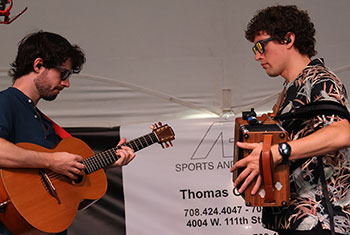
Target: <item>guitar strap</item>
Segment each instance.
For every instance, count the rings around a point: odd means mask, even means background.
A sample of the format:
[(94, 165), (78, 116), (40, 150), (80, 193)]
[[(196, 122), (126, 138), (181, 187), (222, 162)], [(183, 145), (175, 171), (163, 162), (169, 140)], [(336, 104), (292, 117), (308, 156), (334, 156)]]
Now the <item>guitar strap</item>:
[(346, 107), (336, 102), (332, 101), (318, 101), (316, 102), (310, 103), (300, 107), (296, 109), (291, 112), (275, 116), (275, 119), (282, 120), (297, 118), (309, 118), (313, 117), (317, 115), (330, 115), (334, 114), (339, 116), (348, 120), (350, 120), (350, 115)]
[(325, 200), (329, 216), (330, 225), (331, 235), (335, 235), (335, 230), (334, 211), (330, 200), (330, 196), (329, 196), (327, 184), (325, 176), (323, 163), (321, 158), (319, 156), (317, 159), (317, 164), (319, 169), (321, 183), (322, 187), (322, 190)]
[(53, 125), (53, 127), (55, 131), (62, 139), (70, 137), (72, 137), (71, 134), (70, 134), (61, 127), (56, 123), (50, 119), (48, 119), (52, 121)]
[(41, 114), (48, 120), (52, 122), (54, 130), (55, 130), (56, 134), (60, 136), (62, 139), (70, 137), (72, 137), (71, 134), (70, 134), (61, 127), (55, 122), (46, 115), (39, 110), (38, 110), (40, 113)]

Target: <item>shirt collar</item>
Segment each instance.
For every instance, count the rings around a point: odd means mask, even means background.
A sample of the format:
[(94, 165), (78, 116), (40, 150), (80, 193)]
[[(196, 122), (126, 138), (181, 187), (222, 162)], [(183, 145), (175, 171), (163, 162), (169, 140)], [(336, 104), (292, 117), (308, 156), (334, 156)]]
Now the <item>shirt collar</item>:
[(35, 107), (33, 100), (23, 93), (23, 92), (18, 89), (14, 87), (9, 87), (8, 89), (14, 93), (21, 101), (30, 105), (33, 107)]
[(319, 65), (324, 66), (325, 65), (324, 60), (323, 58), (315, 58), (317, 59), (313, 59), (308, 65), (309, 66), (314, 66)]

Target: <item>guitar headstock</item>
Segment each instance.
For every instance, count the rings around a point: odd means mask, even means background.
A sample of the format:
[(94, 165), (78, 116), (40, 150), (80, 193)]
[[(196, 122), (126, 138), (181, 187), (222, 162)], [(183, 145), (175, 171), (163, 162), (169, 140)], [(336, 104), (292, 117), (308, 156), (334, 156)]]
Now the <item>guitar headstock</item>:
[(170, 146), (168, 145), (173, 146), (172, 142), (171, 141), (175, 139), (175, 134), (171, 127), (166, 124), (163, 125), (160, 121), (158, 124), (154, 124), (153, 126), (153, 130), (152, 132), (157, 136), (158, 142), (159, 143), (160, 143), (163, 148), (167, 148)]

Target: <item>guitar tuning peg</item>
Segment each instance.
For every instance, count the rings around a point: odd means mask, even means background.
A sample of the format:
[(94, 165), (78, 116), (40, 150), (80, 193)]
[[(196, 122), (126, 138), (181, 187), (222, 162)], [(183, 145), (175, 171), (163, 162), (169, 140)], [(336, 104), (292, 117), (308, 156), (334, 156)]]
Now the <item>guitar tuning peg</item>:
[(162, 126), (162, 123), (160, 122), (158, 122), (159, 126)]
[(164, 146), (163, 143), (160, 143), (160, 144), (164, 150)]
[(154, 124), (155, 128), (159, 128), (158, 127), (157, 123)]
[(165, 147), (168, 148), (169, 146), (169, 144), (167, 143), (165, 143)]
[(171, 141), (170, 140), (169, 143), (172, 147), (173, 145)]

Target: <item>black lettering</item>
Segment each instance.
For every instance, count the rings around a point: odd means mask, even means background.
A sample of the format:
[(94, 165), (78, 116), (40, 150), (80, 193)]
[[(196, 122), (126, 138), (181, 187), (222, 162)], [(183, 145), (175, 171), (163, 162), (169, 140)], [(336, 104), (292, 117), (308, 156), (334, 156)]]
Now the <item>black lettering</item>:
[(261, 224), (262, 223), (261, 218), (262, 217), (256, 216), (252, 216), (251, 219), (251, 223), (254, 224)]
[(228, 197), (229, 195), (229, 193), (227, 189), (223, 189), (225, 190), (222, 190), (222, 197)]
[(210, 218), (210, 222), (212, 226), (217, 226), (221, 225), (220, 222), (219, 218)]
[(196, 194), (196, 198), (201, 199), (203, 196), (203, 192), (199, 191), (197, 191)]
[(208, 162), (209, 167), (208, 168), (209, 170), (213, 170), (214, 168), (214, 163), (212, 162)]
[(184, 172), (188, 171), (191, 172), (196, 171), (200, 171), (213, 170), (214, 168), (214, 163), (212, 162), (194, 162), (196, 163), (190, 162), (192, 163), (179, 163), (175, 165), (175, 171), (178, 172)]
[(188, 190), (188, 199), (192, 199), (196, 198), (196, 195), (194, 191)]
[(188, 190), (186, 189), (181, 189), (180, 191), (182, 194), (182, 199), (186, 199), (185, 192)]
[(175, 167), (175, 171), (177, 172), (181, 172), (182, 171), (181, 164), (176, 164)]
[(195, 191), (188, 189), (180, 189), (181, 196), (183, 200), (190, 199), (200, 199), (217, 198), (228, 197), (229, 194), (227, 189), (219, 190), (208, 190), (200, 191), (202, 190), (196, 191)]
[(189, 166), (188, 167), (189, 171), (194, 171), (196, 168), (195, 164), (191, 163), (187, 165)]
[(229, 161), (222, 161), (218, 162), (217, 167), (217, 169), (228, 169), (232, 167), (233, 165), (233, 160)]

